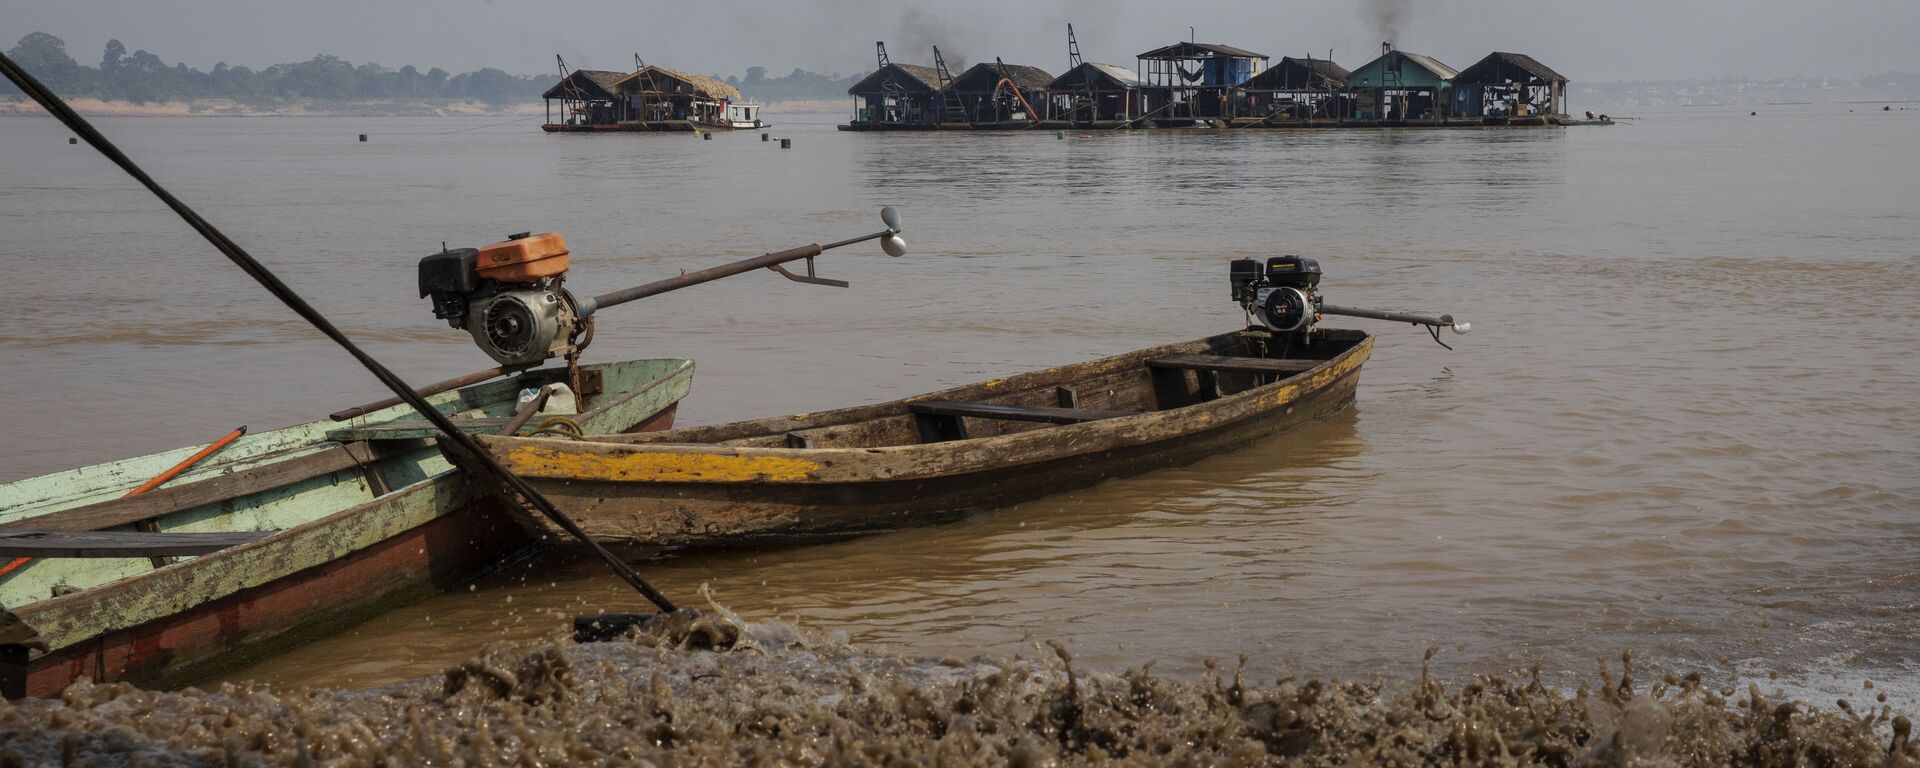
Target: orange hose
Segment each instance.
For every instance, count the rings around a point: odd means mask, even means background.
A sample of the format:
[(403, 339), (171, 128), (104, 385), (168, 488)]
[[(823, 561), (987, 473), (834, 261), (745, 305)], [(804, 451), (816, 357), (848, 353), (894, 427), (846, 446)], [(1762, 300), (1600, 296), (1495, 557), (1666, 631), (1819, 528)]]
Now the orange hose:
[[(156, 476), (140, 486), (125, 494), (122, 498), (140, 495), (152, 490), (169, 481), (215, 453), (223, 449), (246, 434), (247, 427), (242, 425), (191, 456)], [(20, 557), (0, 567), (0, 577), (4, 577), (29, 563), (34, 558), (28, 557)]]
[(1012, 88), (1013, 93), (1027, 111), (1028, 119), (1029, 122), (1038, 122), (1039, 117), (1017, 85), (1007, 78), (1003, 78), (995, 85), (996, 96), (1000, 87), (1004, 85)]

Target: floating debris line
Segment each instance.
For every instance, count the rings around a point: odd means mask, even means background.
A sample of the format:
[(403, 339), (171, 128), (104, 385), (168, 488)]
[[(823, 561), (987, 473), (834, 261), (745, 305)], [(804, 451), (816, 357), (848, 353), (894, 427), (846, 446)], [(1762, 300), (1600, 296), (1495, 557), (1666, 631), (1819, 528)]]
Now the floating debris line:
[(701, 620), (649, 627), (646, 634), (579, 646), (558, 636), (540, 643), (495, 646), (433, 678), (369, 690), (276, 692), (248, 685), (160, 694), (120, 684), (74, 686), (59, 699), (0, 705), (0, 763), (297, 765), (424, 764), (812, 764), (1071, 765), (1254, 764), (1831, 765), (1913, 765), (1920, 762), (1907, 721), (1882, 704), (1821, 709), (1704, 684), (1698, 676), (1667, 676), (1649, 685), (1636, 681), (1629, 660), (1616, 678), (1604, 665), (1592, 683), (1571, 692), (1541, 684), (1537, 671), (1447, 684), (1427, 675), (1402, 683), (1285, 679), (1267, 683), (1248, 680), (1240, 669), (1211, 665), (1199, 680), (1172, 680), (1141, 667), (1119, 675), (1081, 672), (1058, 643), (1039, 659), (931, 659), (862, 651), (779, 623), (717, 625), (714, 611)]

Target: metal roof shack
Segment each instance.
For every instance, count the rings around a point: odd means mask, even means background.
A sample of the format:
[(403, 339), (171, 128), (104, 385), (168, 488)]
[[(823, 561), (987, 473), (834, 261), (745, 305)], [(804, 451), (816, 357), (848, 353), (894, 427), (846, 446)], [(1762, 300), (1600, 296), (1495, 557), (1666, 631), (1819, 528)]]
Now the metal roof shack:
[(1362, 120), (1392, 122), (1419, 121), (1444, 121), (1452, 108), (1450, 86), (1458, 71), (1429, 56), (1397, 50), (1383, 43), (1383, 55), (1351, 71), (1348, 78), (1348, 91), (1354, 98), (1355, 117)]
[(1210, 43), (1182, 42), (1137, 54), (1141, 69), (1140, 79), (1157, 86), (1213, 88), (1237, 85), (1264, 70), (1269, 59), (1266, 55), (1227, 45)]
[(1198, 120), (1226, 118), (1243, 110), (1244, 104), (1234, 103), (1235, 96), (1229, 90), (1265, 70), (1268, 59), (1266, 55), (1227, 45), (1213, 43), (1182, 42), (1138, 54), (1139, 79), (1146, 81), (1146, 115), (1162, 126), (1190, 125)]
[(1460, 108), (1458, 114), (1488, 118), (1536, 118), (1566, 115), (1565, 96), (1567, 78), (1528, 55), (1508, 52), (1494, 52), (1460, 72), (1453, 80)]

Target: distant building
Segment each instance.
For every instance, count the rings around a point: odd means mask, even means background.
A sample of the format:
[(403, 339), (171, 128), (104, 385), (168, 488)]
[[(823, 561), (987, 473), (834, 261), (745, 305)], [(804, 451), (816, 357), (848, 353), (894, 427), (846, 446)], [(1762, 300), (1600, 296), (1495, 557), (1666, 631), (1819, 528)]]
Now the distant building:
[(1084, 62), (1049, 82), (1045, 88), (1051, 102), (1053, 119), (1088, 125), (1099, 123), (1131, 120), (1144, 112), (1143, 91), (1147, 84), (1137, 78), (1134, 71), (1117, 65)]
[(1234, 88), (1264, 70), (1269, 59), (1266, 55), (1222, 44), (1182, 42), (1138, 54), (1139, 78), (1146, 82), (1146, 115), (1161, 125), (1185, 125), (1199, 119), (1222, 119), (1244, 111), (1244, 105), (1233, 103), (1237, 95)]
[(1517, 118), (1566, 116), (1565, 106), (1567, 79), (1527, 54), (1495, 52), (1463, 70), (1453, 80), (1457, 115), (1473, 117)]
[(1359, 120), (1389, 122), (1442, 121), (1450, 114), (1452, 82), (1459, 72), (1429, 56), (1396, 50), (1387, 44), (1383, 55), (1352, 71), (1348, 78), (1348, 91), (1354, 100), (1353, 117)]
[[(575, 70), (543, 94), (548, 125), (567, 126), (610, 125), (629, 119), (627, 103), (620, 93), (618, 85), (632, 73), (598, 70)], [(556, 123), (553, 113), (554, 100), (561, 101), (560, 121)]]
[(854, 98), (855, 115), (849, 127), (856, 128), (933, 128), (940, 122), (940, 76), (934, 68), (907, 64), (887, 63), (849, 89), (848, 93)]
[(685, 121), (716, 126), (722, 123), (727, 113), (728, 103), (742, 99), (740, 92), (734, 87), (714, 78), (655, 66), (648, 66), (626, 77), (619, 85), (620, 92), (626, 98), (631, 119), (654, 123), (673, 121)]
[(1048, 118), (1049, 103), (1045, 92), (1054, 76), (1038, 67), (1003, 64), (997, 62), (976, 64), (954, 79), (949, 85), (963, 114), (945, 116), (948, 122), (1001, 123), (1016, 120), (1015, 115), (1024, 115), (1024, 120), (1037, 122)]
[(1280, 62), (1240, 84), (1239, 88), (1245, 95), (1246, 111), (1239, 116), (1278, 119), (1343, 118), (1348, 116), (1350, 100), (1346, 99), (1349, 71), (1330, 60), (1283, 57)]

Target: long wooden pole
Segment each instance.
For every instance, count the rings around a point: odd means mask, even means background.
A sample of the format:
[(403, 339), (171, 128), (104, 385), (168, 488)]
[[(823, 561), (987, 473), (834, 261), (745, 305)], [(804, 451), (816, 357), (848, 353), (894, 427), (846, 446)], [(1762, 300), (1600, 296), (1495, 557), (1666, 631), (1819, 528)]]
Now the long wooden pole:
[(668, 598), (646, 582), (624, 562), (594, 539), (524, 480), (510, 472), (486, 452), (485, 448), (397, 375), (358, 346), (321, 313), (246, 250), (163, 187), (58, 96), (6, 55), (0, 52), (0, 72), (86, 142), (142, 184), (220, 252), (305, 321), (332, 340), (442, 433), (441, 446), (452, 449), (451, 455), (495, 489), (495, 496), (510, 505), (529, 507), (548, 518), (600, 557), (615, 573), (665, 613), (677, 608)]

